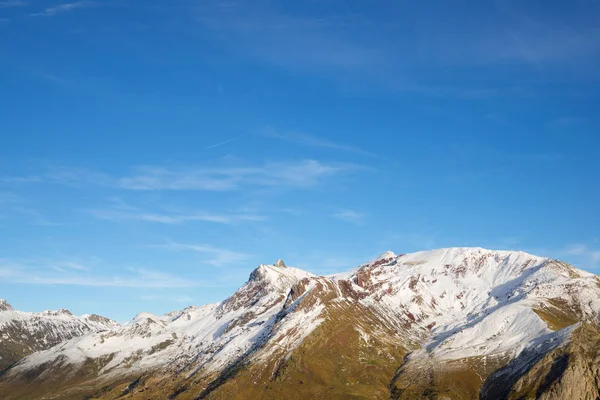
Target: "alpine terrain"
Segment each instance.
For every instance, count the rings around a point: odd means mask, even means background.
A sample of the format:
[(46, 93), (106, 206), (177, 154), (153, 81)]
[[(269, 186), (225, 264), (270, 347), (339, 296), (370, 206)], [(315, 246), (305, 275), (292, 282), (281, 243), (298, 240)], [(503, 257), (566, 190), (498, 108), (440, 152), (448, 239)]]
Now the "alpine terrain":
[(0, 398), (5, 399), (431, 399), (600, 399), (600, 278), (557, 260), (534, 256), (526, 253), (475, 248), (451, 248), (400, 255), (389, 252), (348, 272), (327, 276), (316, 276), (278, 261), (273, 265), (259, 265), (240, 289), (221, 303), (190, 307), (160, 316), (142, 312), (124, 326), (97, 315), (75, 317), (65, 310), (37, 314), (14, 311), (5, 301), (0, 304)]

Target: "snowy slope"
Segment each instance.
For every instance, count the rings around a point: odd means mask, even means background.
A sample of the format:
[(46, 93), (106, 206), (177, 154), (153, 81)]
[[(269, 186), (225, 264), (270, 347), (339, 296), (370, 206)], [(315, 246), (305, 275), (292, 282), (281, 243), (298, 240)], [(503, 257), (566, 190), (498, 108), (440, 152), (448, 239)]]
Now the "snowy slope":
[(142, 312), (120, 329), (77, 337), (48, 350), (34, 354), (12, 369), (14, 373), (26, 370), (42, 363), (66, 358), (70, 364), (83, 363), (86, 359), (112, 355), (111, 361), (102, 367), (101, 373), (120, 374), (124, 361), (128, 362), (128, 371), (142, 370), (153, 367), (170, 365), (176, 368), (183, 368), (190, 363), (215, 370), (226, 365), (263, 342), (273, 325), (291, 287), (300, 280), (313, 277), (311, 273), (285, 266), (281, 261), (273, 265), (261, 265), (253, 271), (248, 282), (229, 298), (221, 303), (198, 307), (194, 306), (162, 316)]
[(16, 311), (6, 301), (0, 299), (0, 367), (5, 368), (22, 357), (36, 351), (46, 349), (66, 340), (92, 332), (104, 331), (118, 328), (119, 324), (109, 319), (94, 314), (78, 317), (63, 309), (56, 311), (45, 311), (39, 313)]
[(600, 305), (598, 278), (592, 274), (579, 270), (559, 261), (535, 256), (522, 252), (494, 251), (477, 248), (450, 248), (397, 256), (390, 254), (385, 258), (346, 275), (371, 293), (365, 300), (392, 317), (400, 318), (412, 324), (415, 330), (426, 328), (433, 334), (424, 349), (442, 359), (452, 359), (511, 351), (516, 354), (537, 338), (550, 332), (547, 325), (531, 308), (548, 298), (562, 298), (582, 313), (584, 317), (598, 320)]
[[(29, 356), (9, 371), (9, 376), (17, 376), (44, 363), (80, 365), (88, 359), (107, 360), (100, 365), (100, 375), (107, 378), (137, 371), (146, 371), (159, 368), (208, 374), (220, 371), (240, 360), (266, 362), (272, 357), (287, 356), (325, 320), (335, 315), (337, 303), (366, 308), (409, 341), (397, 345), (413, 347), (413, 358), (452, 360), (468, 357), (494, 355), (516, 356), (525, 348), (537, 345), (553, 335), (553, 331), (535, 310), (542, 305), (561, 308), (561, 312), (571, 313), (577, 320), (600, 321), (600, 280), (596, 276), (576, 269), (562, 262), (519, 252), (485, 250), (478, 248), (451, 248), (400, 255), (388, 252), (346, 273), (320, 278), (299, 269), (287, 267), (281, 260), (273, 265), (261, 265), (252, 272), (248, 281), (230, 297), (221, 303), (198, 307), (194, 306), (162, 316), (141, 313), (126, 325), (109, 331), (88, 333)], [(361, 315), (356, 313), (356, 330), (360, 331)], [(569, 330), (565, 330), (560, 337), (568, 337)]]
[(47, 337), (53, 336), (58, 337), (69, 331), (84, 333), (88, 331), (100, 331), (118, 328), (120, 325), (116, 322), (107, 318), (93, 314), (86, 314), (82, 316), (76, 316), (66, 309), (62, 309), (54, 311), (50, 310), (37, 313), (35, 312), (26, 312), (15, 310), (4, 300), (0, 298), (0, 332), (8, 331), (10, 326), (19, 325), (24, 329), (31, 333), (42, 332)]

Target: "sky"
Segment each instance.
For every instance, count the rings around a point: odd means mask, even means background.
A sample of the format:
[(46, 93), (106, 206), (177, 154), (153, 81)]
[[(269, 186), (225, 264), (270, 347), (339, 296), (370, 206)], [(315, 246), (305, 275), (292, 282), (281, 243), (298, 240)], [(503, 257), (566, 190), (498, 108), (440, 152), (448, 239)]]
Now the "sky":
[(24, 311), (67, 308), (76, 314), (97, 313), (125, 322), (142, 310), (159, 314), (187, 306), (221, 301), (243, 284), (254, 267), (281, 258), (288, 264), (320, 275), (348, 270), (388, 250), (403, 253), (442, 247), (465, 246), (518, 250), (561, 259), (600, 274), (600, 2), (595, 0), (551, 1), (518, 0), (437, 2), (378, 1), (109, 0), (87, 1), (0, 0), (0, 297)]

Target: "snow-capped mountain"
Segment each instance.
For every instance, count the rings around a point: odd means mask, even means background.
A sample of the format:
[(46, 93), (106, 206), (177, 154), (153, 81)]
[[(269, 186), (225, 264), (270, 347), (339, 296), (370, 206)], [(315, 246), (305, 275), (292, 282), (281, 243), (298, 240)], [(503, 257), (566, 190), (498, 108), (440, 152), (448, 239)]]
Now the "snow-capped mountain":
[(118, 328), (119, 324), (107, 318), (92, 314), (87, 314), (79, 317), (72, 314), (67, 310), (63, 309), (56, 311), (46, 311), (39, 313), (16, 311), (4, 300), (0, 298), (0, 371), (8, 367), (23, 357), (36, 351), (43, 350), (70, 339), (91, 332), (98, 332)]
[[(452, 248), (400, 255), (389, 252), (346, 273), (318, 277), (278, 261), (273, 265), (260, 265), (241, 288), (223, 302), (199, 307), (195, 306), (161, 316), (141, 313), (125, 326), (111, 326), (105, 331), (94, 329), (24, 358), (0, 377), (0, 397), (33, 398), (48, 394), (63, 396), (86, 395), (95, 398), (132, 397), (144, 392), (144, 398), (407, 398), (493, 398), (514, 392), (513, 383), (541, 390), (544, 379), (518, 381), (535, 367), (552, 366), (556, 352), (570, 352), (572, 339), (589, 342), (600, 336), (600, 278), (559, 261), (519, 252), (495, 251), (476, 248)], [(589, 373), (589, 379), (600, 379), (596, 373)]]

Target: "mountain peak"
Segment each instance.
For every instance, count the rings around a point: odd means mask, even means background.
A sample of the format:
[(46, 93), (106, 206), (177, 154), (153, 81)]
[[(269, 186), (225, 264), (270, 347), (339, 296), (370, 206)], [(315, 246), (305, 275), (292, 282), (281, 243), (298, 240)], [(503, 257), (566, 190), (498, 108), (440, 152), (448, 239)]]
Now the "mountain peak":
[(13, 310), (13, 308), (6, 300), (2, 299), (0, 299), (0, 311), (8, 311)]
[(296, 282), (306, 277), (310, 277), (315, 276), (308, 272), (295, 268), (286, 266), (283, 260), (279, 260), (273, 265), (268, 265), (262, 264), (250, 274), (249, 282), (261, 282), (265, 284), (277, 287), (286, 288), (292, 285)]
[[(258, 266), (244, 285), (223, 302), (159, 316), (141, 312), (128, 325), (90, 324), (91, 315), (84, 320), (93, 331), (81, 330), (82, 337), (24, 359), (0, 378), (0, 390), (26, 390), (34, 373), (39, 388), (53, 387), (56, 377), (87, 360), (102, 362), (104, 357), (110, 357), (110, 371), (100, 377), (108, 382), (121, 382), (134, 369), (151, 378), (131, 394), (144, 392), (144, 396), (164, 398), (166, 388), (175, 395), (187, 391), (191, 397), (203, 392), (209, 396), (225, 398), (234, 390), (257, 390), (243, 393), (248, 398), (267, 399), (274, 396), (264, 390), (270, 386), (282, 394), (291, 379), (310, 379), (324, 363), (332, 365), (342, 360), (344, 369), (335, 384), (344, 389), (347, 379), (367, 379), (384, 384), (376, 387), (362, 386), (365, 392), (417, 389), (406, 392), (414, 398), (424, 398), (432, 380), (423, 378), (423, 371), (454, 380), (477, 373), (481, 379), (469, 379), (469, 398), (475, 397), (492, 372), (502, 378), (518, 371), (528, 371), (545, 353), (562, 357), (563, 353), (549, 352), (566, 342), (582, 320), (597, 324), (600, 319), (600, 282), (594, 275), (584, 275), (565, 263), (516, 251), (489, 250), (480, 248), (455, 247), (398, 255), (389, 251), (349, 272), (317, 277), (307, 271), (287, 266), (280, 260)], [(216, 385), (212, 392), (204, 392), (207, 381), (220, 383), (224, 373), (241, 364), (245, 369), (233, 380), (226, 378), (227, 387)], [(386, 369), (366, 369), (374, 373), (365, 378), (364, 354)], [(98, 370), (79, 368), (82, 380), (100, 378)], [(599, 349), (596, 330), (584, 338), (590, 349)], [(293, 388), (301, 398), (310, 397), (313, 389), (298, 385)], [(266, 364), (278, 366), (278, 380), (263, 371)], [(114, 385), (107, 397), (117, 397), (123, 392)], [(185, 379), (188, 373), (198, 374), (198, 384)], [(16, 360), (0, 361), (0, 368), (11, 365)], [(315, 390), (326, 391), (331, 382), (326, 382)], [(351, 341), (331, 340), (332, 334), (337, 338), (357, 338)], [(555, 365), (551, 359), (537, 370)], [(357, 388), (348, 388), (344, 395), (350, 396)], [(402, 373), (389, 380), (396, 372), (402, 364)], [(63, 323), (67, 318), (50, 318)], [(484, 398), (500, 398), (494, 394)]]
[(55, 310), (47, 310), (42, 312), (43, 315), (54, 316), (65, 316), (69, 317), (74, 315), (67, 309), (61, 308), (63, 309)]
[(398, 256), (395, 253), (389, 250), (381, 254), (372, 261), (376, 261), (382, 260), (386, 259), (395, 258)]

